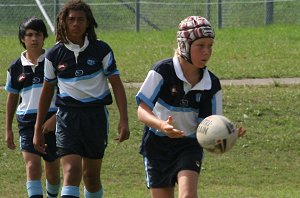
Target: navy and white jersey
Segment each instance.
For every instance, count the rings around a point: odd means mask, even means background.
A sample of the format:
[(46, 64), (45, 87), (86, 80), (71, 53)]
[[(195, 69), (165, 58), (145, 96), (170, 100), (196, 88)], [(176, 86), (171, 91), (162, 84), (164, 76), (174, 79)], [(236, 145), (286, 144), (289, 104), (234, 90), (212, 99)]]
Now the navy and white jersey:
[(112, 50), (108, 44), (99, 40), (89, 41), (86, 36), (84, 44), (81, 48), (77, 45), (70, 42), (68, 44), (58, 43), (47, 53), (45, 61), (45, 80), (49, 82), (57, 82), (59, 88), (56, 102), (57, 106), (78, 107), (93, 107), (107, 105), (112, 103), (112, 98), (108, 83), (108, 78), (112, 75), (119, 75), (119, 71), (117, 70), (116, 63)]
[[(193, 87), (186, 79), (183, 74), (178, 58), (174, 57), (173, 59), (171, 58), (163, 60), (155, 64), (151, 70), (149, 71), (147, 76), (136, 96), (137, 105), (142, 101), (149, 106), (157, 117), (163, 120), (167, 120), (168, 116), (172, 116), (174, 127), (185, 132), (185, 136), (190, 137), (196, 137), (196, 131), (199, 123), (206, 117), (213, 114), (222, 114), (222, 98), (221, 85), (219, 79), (211, 72), (205, 68), (203, 71), (203, 78)], [(145, 132), (149, 130), (160, 136), (164, 136), (165, 134), (153, 128), (145, 127)]]
[[(41, 93), (44, 77), (44, 62), (45, 54), (43, 54), (37, 59), (38, 65), (35, 65), (26, 59), (25, 55), (26, 51), (21, 54), (21, 57), (11, 63), (7, 72), (7, 79), (5, 88), (7, 92), (20, 95), (20, 102), (16, 111), (17, 119), (19, 123), (35, 123), (37, 111), (38, 107), (39, 99)], [(57, 111), (57, 107), (55, 105), (55, 100), (53, 99), (50, 107), (49, 112), (53, 112), (53, 113)]]

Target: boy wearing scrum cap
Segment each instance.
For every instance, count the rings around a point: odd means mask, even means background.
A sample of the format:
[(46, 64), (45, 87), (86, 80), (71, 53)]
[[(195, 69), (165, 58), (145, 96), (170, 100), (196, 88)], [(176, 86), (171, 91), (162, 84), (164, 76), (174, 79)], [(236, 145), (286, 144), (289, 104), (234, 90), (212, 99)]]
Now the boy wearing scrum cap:
[[(198, 197), (197, 192), (197, 185), (203, 157), (203, 149), (197, 141), (196, 136), (197, 125), (206, 117), (215, 114), (222, 114), (222, 100), (221, 85), (219, 79), (205, 67), (211, 56), (215, 33), (208, 20), (200, 16), (190, 16), (180, 22), (177, 34), (178, 47), (173, 58), (168, 58), (155, 63), (149, 72), (143, 84), (137, 94), (136, 99), (138, 106), (138, 119), (145, 124), (144, 133), (140, 152), (143, 156), (145, 166), (147, 187), (149, 188), (152, 197), (174, 197), (174, 189), (176, 182), (178, 185), (178, 197)], [(246, 132), (242, 127), (239, 132), (241, 136)]]

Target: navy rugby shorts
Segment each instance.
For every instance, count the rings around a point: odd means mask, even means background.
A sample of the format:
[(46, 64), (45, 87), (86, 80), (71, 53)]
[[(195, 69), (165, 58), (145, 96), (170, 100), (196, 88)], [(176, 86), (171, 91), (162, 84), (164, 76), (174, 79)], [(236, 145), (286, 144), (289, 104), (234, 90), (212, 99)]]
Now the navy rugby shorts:
[(23, 151), (35, 154), (40, 155), (45, 161), (52, 162), (58, 158), (56, 145), (56, 141), (55, 132), (51, 132), (47, 134), (45, 134), (45, 144), (47, 144), (46, 150), (45, 150), (47, 154), (45, 155), (36, 151), (33, 145), (34, 127), (34, 125), (19, 125), (20, 143), (20, 147), (21, 151)]
[(146, 180), (148, 188), (153, 188), (174, 187), (177, 182), (177, 175), (179, 171), (184, 170), (191, 170), (200, 173), (203, 156), (203, 148), (199, 144), (195, 138), (176, 138), (172, 139), (165, 136), (158, 136), (153, 133), (149, 131), (147, 135), (144, 138), (142, 147), (144, 151), (144, 162), (146, 174)]
[(65, 155), (72, 154), (76, 154), (81, 156), (85, 158), (96, 159), (103, 159), (105, 149), (107, 145), (108, 125), (108, 112), (105, 106), (100, 107), (86, 108), (72, 108), (60, 107), (57, 113), (56, 139), (57, 139), (58, 154), (60, 157)]

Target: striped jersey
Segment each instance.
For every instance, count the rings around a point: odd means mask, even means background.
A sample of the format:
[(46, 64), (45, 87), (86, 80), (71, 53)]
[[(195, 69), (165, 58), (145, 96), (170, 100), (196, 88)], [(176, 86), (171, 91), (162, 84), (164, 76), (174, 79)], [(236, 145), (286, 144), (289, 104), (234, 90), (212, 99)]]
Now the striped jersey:
[(108, 83), (108, 78), (112, 75), (119, 75), (119, 72), (116, 66), (116, 63), (113, 52), (108, 44), (99, 40), (89, 41), (86, 36), (83, 47), (70, 42), (66, 44), (58, 42), (55, 46), (48, 51), (45, 61), (45, 80), (48, 82), (57, 82), (58, 90), (56, 106), (77, 107), (93, 107), (111, 104), (112, 102), (112, 98)]
[[(5, 88), (7, 92), (20, 95), (20, 102), (18, 106), (16, 111), (17, 119), (19, 123), (31, 123), (35, 122), (38, 107), (39, 99), (41, 93), (44, 77), (44, 62), (45, 54), (43, 54), (37, 59), (38, 64), (35, 65), (26, 59), (25, 55), (26, 51), (21, 53), (21, 57), (12, 62), (8, 69), (7, 74), (7, 79), (6, 83)], [(50, 107), (49, 112), (53, 112), (53, 113), (57, 111), (57, 107), (55, 105), (55, 100), (53, 99)]]
[[(157, 117), (163, 120), (167, 120), (168, 116), (172, 116), (174, 127), (185, 132), (185, 136), (190, 137), (196, 137), (196, 131), (199, 123), (206, 117), (213, 114), (222, 114), (222, 98), (221, 85), (219, 79), (211, 72), (205, 68), (203, 71), (203, 78), (193, 87), (186, 79), (183, 74), (178, 58), (175, 57), (166, 59), (154, 64), (153, 68), (149, 71), (147, 76), (136, 96), (137, 105), (142, 101), (149, 106)], [(165, 134), (153, 128), (145, 127), (145, 131), (149, 130), (160, 136), (164, 136)]]

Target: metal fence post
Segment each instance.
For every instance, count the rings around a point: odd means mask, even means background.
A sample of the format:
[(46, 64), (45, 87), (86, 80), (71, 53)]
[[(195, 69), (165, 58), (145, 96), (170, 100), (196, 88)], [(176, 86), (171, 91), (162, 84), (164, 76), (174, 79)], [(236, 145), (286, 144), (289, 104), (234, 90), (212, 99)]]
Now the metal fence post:
[(136, 16), (136, 32), (139, 32), (140, 30), (140, 4), (139, 0), (136, 0), (136, 14), (135, 12)]
[(208, 15), (206, 16), (208, 21), (210, 21), (211, 17), (211, 0), (207, 0), (207, 12), (206, 10), (207, 13), (206, 14)]
[(273, 23), (273, 19), (274, 7), (274, 1), (272, 0), (266, 0), (265, 3), (265, 25), (268, 25)]
[(222, 22), (222, 0), (218, 0), (218, 6), (217, 10), (218, 14), (218, 28), (220, 28), (221, 29), (223, 25)]

